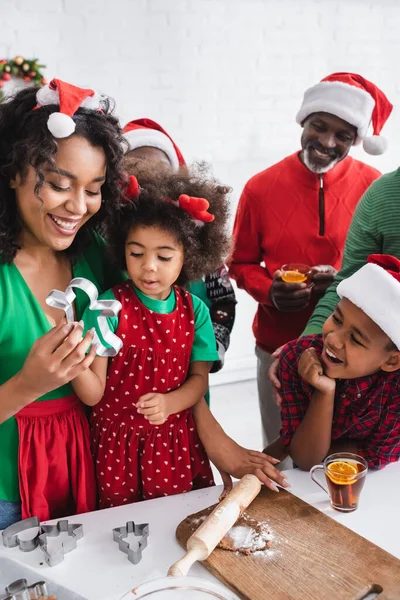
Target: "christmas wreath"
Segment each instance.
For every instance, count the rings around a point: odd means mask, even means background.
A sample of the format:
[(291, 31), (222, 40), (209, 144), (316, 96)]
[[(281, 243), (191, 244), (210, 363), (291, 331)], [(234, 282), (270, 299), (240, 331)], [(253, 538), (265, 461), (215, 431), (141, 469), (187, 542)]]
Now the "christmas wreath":
[[(28, 83), (32, 82), (36, 85), (45, 85), (46, 81), (41, 72), (41, 69), (45, 68), (45, 65), (38, 64), (38, 59), (26, 59), (21, 56), (16, 56), (15, 58), (10, 60), (2, 59), (0, 61), (0, 87), (1, 89), (5, 82), (10, 80), (13, 77), (21, 78)], [(2, 99), (3, 95), (0, 88), (0, 101)]]

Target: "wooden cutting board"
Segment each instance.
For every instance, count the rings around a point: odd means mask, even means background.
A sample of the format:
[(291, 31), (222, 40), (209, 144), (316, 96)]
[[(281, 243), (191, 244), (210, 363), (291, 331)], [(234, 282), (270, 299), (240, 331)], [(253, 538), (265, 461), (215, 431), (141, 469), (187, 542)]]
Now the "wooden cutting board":
[[(204, 564), (212, 573), (245, 600), (362, 600), (371, 592), (380, 592), (376, 600), (400, 600), (400, 560), (365, 539), (288, 492), (282, 490), (277, 494), (263, 487), (262, 491), (246, 511), (254, 519), (267, 522), (272, 538), (271, 550), (247, 556), (216, 548)], [(184, 548), (193, 530), (189, 516), (178, 526), (176, 534), (179, 542)]]

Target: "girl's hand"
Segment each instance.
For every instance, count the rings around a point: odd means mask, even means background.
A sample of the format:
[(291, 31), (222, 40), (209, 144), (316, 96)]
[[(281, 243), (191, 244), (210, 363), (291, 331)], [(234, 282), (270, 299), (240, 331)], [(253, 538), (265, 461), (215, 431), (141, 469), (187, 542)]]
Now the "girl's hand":
[(334, 379), (330, 378), (324, 374), (322, 363), (314, 348), (306, 349), (301, 356), (298, 365), (298, 373), (304, 380), (322, 393), (331, 393), (335, 391), (336, 383)]
[(159, 393), (149, 393), (140, 397), (136, 405), (139, 414), (143, 414), (148, 421), (153, 425), (160, 425), (166, 422), (169, 415), (168, 406), (167, 395)]
[(224, 491), (230, 491), (231, 486), (229, 480), (229, 475), (239, 479), (248, 473), (256, 475), (265, 486), (274, 491), (279, 492), (278, 488), (274, 482), (285, 488), (290, 487), (286, 480), (286, 476), (277, 470), (275, 465), (281, 462), (261, 452), (250, 450), (241, 446), (227, 436), (225, 436), (224, 444), (216, 446), (211, 450), (210, 447), (206, 449), (210, 459), (219, 471), (222, 477), (224, 486)]
[(70, 323), (60, 322), (57, 326), (35, 341), (18, 376), (21, 383), (36, 399), (49, 392), (69, 382), (79, 375), (89, 367), (95, 358), (96, 347), (94, 345), (86, 356), (86, 353), (93, 340), (93, 332), (89, 331), (82, 339), (83, 327), (81, 323)]

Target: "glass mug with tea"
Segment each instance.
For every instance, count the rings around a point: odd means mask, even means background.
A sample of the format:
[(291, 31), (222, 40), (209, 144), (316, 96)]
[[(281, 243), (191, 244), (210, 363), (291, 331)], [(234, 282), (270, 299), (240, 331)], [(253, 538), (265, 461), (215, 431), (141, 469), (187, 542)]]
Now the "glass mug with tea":
[[(350, 512), (357, 509), (361, 492), (364, 486), (366, 476), (368, 471), (368, 467), (366, 462), (362, 457), (355, 454), (342, 452), (330, 455), (325, 459), (324, 463), (313, 467), (310, 471), (311, 478), (329, 495), (332, 508), (342, 512)], [(317, 479), (316, 473), (320, 470), (324, 472), (327, 486)]]
[(289, 283), (311, 283), (311, 267), (307, 265), (298, 263), (289, 263), (281, 266), (281, 277), (282, 281)]

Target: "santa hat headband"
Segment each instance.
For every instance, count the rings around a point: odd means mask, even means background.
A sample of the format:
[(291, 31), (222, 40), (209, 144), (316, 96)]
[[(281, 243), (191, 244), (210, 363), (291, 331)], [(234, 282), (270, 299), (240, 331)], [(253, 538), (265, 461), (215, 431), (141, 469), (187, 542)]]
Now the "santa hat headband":
[(49, 105), (59, 105), (60, 111), (50, 114), (47, 124), (49, 130), (55, 138), (66, 138), (73, 134), (75, 130), (75, 123), (72, 118), (79, 108), (83, 108), (101, 111), (101, 96), (94, 91), (89, 89), (83, 89), (57, 79), (53, 79), (50, 83), (39, 90), (36, 95), (37, 101), (36, 109)]
[(368, 259), (368, 263), (351, 276), (338, 284), (337, 291), (339, 297), (348, 299), (366, 314), (382, 329), (400, 350), (400, 262), (397, 258), (387, 255), (371, 255)]
[[(316, 112), (326, 112), (334, 115), (353, 125), (357, 130), (356, 144), (363, 140), (363, 148), (367, 153), (376, 155), (384, 153), (387, 147), (387, 141), (380, 134), (383, 127), (392, 112), (393, 106), (381, 90), (375, 85), (358, 74), (346, 73), (334, 73), (310, 88), (305, 92), (302, 105), (296, 117), (297, 123), (302, 124), (307, 117)], [(373, 136), (367, 137), (368, 128), (372, 122)]]
[(128, 143), (128, 152), (143, 147), (151, 147), (156, 148), (164, 152), (167, 156), (174, 172), (178, 171), (179, 167), (184, 166), (185, 161), (181, 152), (167, 132), (157, 123), (150, 119), (144, 118), (131, 121), (123, 129), (124, 137)]

